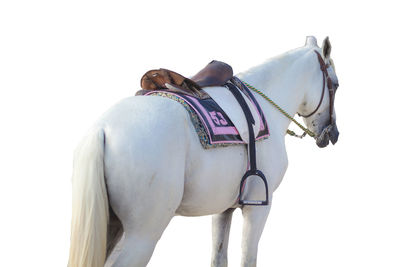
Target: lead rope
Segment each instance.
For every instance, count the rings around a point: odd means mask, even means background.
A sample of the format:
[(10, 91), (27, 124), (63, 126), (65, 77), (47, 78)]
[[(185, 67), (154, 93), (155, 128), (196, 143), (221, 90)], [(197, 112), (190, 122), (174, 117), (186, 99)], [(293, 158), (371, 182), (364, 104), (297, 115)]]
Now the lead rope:
[(302, 138), (306, 136), (307, 134), (311, 137), (314, 138), (316, 134), (302, 125), (290, 115), (279, 106), (267, 96), (262, 92), (251, 85), (243, 81), (242, 81), (246, 86), (252, 90), (257, 93), (265, 99), (281, 112), (282, 114), (292, 121), (305, 132), (301, 135), (296, 134), (294, 131), (288, 130), (287, 129), (287, 134), (288, 134), (295, 137)]

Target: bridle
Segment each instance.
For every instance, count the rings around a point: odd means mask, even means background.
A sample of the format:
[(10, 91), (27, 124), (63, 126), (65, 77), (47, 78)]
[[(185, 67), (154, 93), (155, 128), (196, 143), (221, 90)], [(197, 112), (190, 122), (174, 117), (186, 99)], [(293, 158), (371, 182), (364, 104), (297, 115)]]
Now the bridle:
[(314, 111), (307, 115), (301, 115), (299, 112), (298, 115), (302, 117), (307, 118), (311, 116), (317, 112), (321, 105), (324, 98), (325, 92), (325, 84), (327, 84), (329, 95), (329, 102), (330, 124), (331, 126), (334, 122), (333, 118), (334, 98), (335, 91), (333, 87), (332, 80), (329, 75), (327, 70), (329, 66), (327, 63), (326, 65), (324, 60), (318, 51), (314, 50), (315, 53), (317, 54), (318, 60), (320, 64), (320, 68), (323, 74), (323, 84), (321, 96), (320, 100), (318, 105)]
[[(329, 106), (330, 118), (330, 126), (334, 125), (333, 111), (334, 105), (334, 100), (335, 90), (333, 87), (332, 80), (328, 73), (328, 69), (329, 65), (325, 64), (324, 60), (318, 51), (314, 50), (317, 55), (320, 66), (323, 76), (323, 84), (321, 97), (318, 105), (314, 111), (307, 115), (302, 115), (298, 113), (299, 116), (307, 118), (311, 116), (317, 112), (321, 105), (325, 94), (325, 85), (327, 80), (327, 85), (329, 93), (330, 103), (329, 101), (330, 107)], [(307, 134), (313, 138), (316, 138), (316, 134), (307, 128), (303, 126), (289, 114), (285, 111), (277, 104), (265, 94), (253, 86), (244, 81), (242, 81), (245, 85), (253, 91), (257, 93), (265, 99), (281, 112), (285, 116), (293, 122), (300, 128), (305, 132), (301, 135), (296, 134), (295, 131), (287, 130), (287, 134), (296, 137), (303, 138)]]

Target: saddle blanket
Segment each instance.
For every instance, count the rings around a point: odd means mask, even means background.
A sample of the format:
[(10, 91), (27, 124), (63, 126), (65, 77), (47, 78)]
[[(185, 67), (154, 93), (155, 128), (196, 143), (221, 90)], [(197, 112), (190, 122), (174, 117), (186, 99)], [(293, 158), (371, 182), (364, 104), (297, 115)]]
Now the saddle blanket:
[[(192, 122), (198, 135), (200, 142), (205, 149), (241, 144), (247, 144), (249, 139), (247, 122), (244, 113), (231, 92), (227, 88), (221, 87), (209, 87), (203, 89), (213, 98), (201, 99), (181, 93), (172, 92), (167, 90), (161, 90), (151, 91), (145, 94), (147, 96), (159, 96), (169, 98), (182, 104), (189, 113)], [(265, 117), (261, 109), (256, 100), (248, 88), (244, 88), (241, 84), (240, 88), (256, 122), (253, 127), (256, 135), (256, 141), (268, 138), (269, 132)]]

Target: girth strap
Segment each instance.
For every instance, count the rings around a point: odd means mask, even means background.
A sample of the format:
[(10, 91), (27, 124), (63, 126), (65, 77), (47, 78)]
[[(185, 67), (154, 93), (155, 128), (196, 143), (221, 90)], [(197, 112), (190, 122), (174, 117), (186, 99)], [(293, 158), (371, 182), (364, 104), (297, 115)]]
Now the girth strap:
[[(226, 86), (234, 96), (238, 102), (242, 109), (245, 115), (248, 127), (249, 133), (249, 142), (247, 146), (250, 164), (250, 169), (246, 172), (242, 178), (240, 186), (239, 199), (239, 204), (244, 205), (268, 205), (269, 196), (268, 187), (267, 181), (263, 173), (259, 170), (257, 170), (256, 161), (256, 152), (255, 135), (254, 131), (253, 126), (255, 122), (254, 118), (245, 100), (237, 87), (231, 83), (227, 83)], [(243, 186), (248, 177), (253, 176), (257, 176), (263, 180), (265, 187), (266, 197), (265, 201), (257, 200), (242, 200), (242, 194)]]

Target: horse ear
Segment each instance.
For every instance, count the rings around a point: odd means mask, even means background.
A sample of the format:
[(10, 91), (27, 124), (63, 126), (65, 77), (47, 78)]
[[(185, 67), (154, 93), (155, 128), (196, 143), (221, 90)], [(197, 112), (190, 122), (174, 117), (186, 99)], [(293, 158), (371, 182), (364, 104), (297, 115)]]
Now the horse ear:
[(317, 46), (317, 39), (313, 36), (308, 36), (307, 35), (306, 40), (305, 46)]
[(328, 58), (330, 57), (331, 49), (331, 47), (332, 49), (331, 44), (329, 40), (329, 37), (326, 37), (323, 42), (322, 46), (321, 50), (322, 48), (324, 58)]

